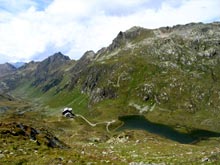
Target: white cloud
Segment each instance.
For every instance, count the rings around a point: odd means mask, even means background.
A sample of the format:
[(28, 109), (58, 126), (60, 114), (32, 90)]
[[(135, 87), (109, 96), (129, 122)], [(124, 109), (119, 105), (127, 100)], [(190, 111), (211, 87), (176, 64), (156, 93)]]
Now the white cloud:
[[(96, 51), (104, 46), (108, 46), (120, 30), (124, 31), (133, 26), (142, 26), (148, 28), (154, 28), (162, 26), (169, 26), (177, 24), (182, 24), (192, 22), (208, 22), (214, 19), (220, 20), (220, 13), (219, 8), (220, 4), (220, 0), (185, 0), (179, 1), (169, 0), (165, 0), (161, 3), (158, 3), (156, 8), (149, 7), (156, 1), (152, 0), (114, 0), (110, 1), (104, 0), (82, 0), (78, 1), (72, 0), (55, 0), (43, 10), (38, 11), (35, 1), (31, 0), (22, 0), (23, 4), (21, 2), (19, 12), (13, 13), (9, 10), (0, 11), (0, 56), (1, 54), (0, 63), (7, 61), (28, 61), (34, 59), (38, 59), (38, 54), (48, 56), (47, 52), (58, 51), (62, 51), (71, 57), (77, 59), (87, 50), (92, 49)], [(5, 0), (0, 0), (1, 2), (9, 2)]]

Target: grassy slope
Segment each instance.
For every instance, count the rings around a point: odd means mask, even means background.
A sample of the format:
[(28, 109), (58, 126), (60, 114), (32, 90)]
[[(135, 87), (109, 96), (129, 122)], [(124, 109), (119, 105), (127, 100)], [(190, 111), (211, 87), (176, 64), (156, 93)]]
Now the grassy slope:
[[(214, 138), (200, 143), (196, 145), (184, 145), (173, 142), (143, 131), (126, 131), (122, 133), (116, 133), (109, 135), (101, 128), (93, 128), (89, 127), (82, 122), (77, 120), (68, 120), (64, 118), (45, 118), (45, 116), (41, 116), (41, 120), (35, 113), (36, 117), (27, 115), (34, 115), (33, 113), (27, 113), (25, 118), (16, 118), (17, 122), (28, 123), (36, 128), (43, 127), (51, 131), (61, 140), (66, 142), (71, 148), (69, 149), (51, 149), (43, 145), (38, 146), (35, 142), (23, 138), (19, 136), (0, 135), (1, 136), (0, 140), (2, 144), (0, 154), (5, 155), (0, 159), (0, 163), (5, 164), (83, 164), (87, 164), (88, 162), (102, 164), (107, 164), (111, 163), (116, 164), (127, 164), (131, 162), (158, 163), (163, 163), (168, 164), (172, 163), (177, 164), (181, 163), (188, 164), (201, 164), (204, 159), (208, 158), (211, 164), (220, 160), (219, 139)], [(10, 119), (8, 118), (3, 120), (10, 122)], [(101, 139), (95, 142), (93, 139)], [(107, 135), (110, 138), (106, 138)]]
[[(161, 68), (156, 59), (151, 59), (139, 56), (131, 56), (127, 54), (126, 56), (122, 56), (118, 58), (118, 63), (122, 66), (118, 69), (113, 71), (115, 75), (107, 75), (114, 84), (117, 84), (118, 78), (121, 73), (127, 72), (127, 76), (124, 80), (120, 80), (120, 87), (116, 87), (118, 97), (115, 99), (108, 99), (95, 105), (93, 108), (101, 114), (100, 118), (107, 118), (112, 116), (117, 117), (118, 115), (129, 114), (136, 114), (140, 112), (129, 106), (130, 103), (134, 103), (144, 107), (146, 106), (151, 107), (155, 104), (156, 106), (152, 112), (146, 112), (145, 116), (151, 120), (157, 122), (175, 126), (176, 125), (182, 125), (216, 131), (220, 131), (217, 126), (219, 118), (217, 114), (219, 113), (213, 105), (207, 105), (207, 102), (211, 99), (215, 100), (217, 96), (211, 93), (213, 91), (218, 91), (218, 84), (212, 81), (209, 71), (201, 72), (195, 69), (191, 66), (191, 70), (187, 71), (185, 70), (189, 68)], [(152, 92), (152, 96), (149, 96), (149, 100), (143, 102), (143, 98), (148, 92), (142, 90), (145, 84), (152, 85), (153, 87)], [(168, 96), (168, 100), (160, 100), (160, 96), (164, 91)], [(108, 86), (107, 81), (103, 81), (100, 86)], [(204, 98), (198, 100), (197, 95), (202, 95), (204, 92)], [(189, 108), (189, 106), (192, 101), (195, 107)], [(112, 64), (111, 60), (102, 65)], [(196, 74), (202, 74), (198, 77), (193, 75)], [(176, 86), (171, 87), (175, 82)], [(217, 73), (218, 69), (219, 68), (215, 68)], [(126, 53), (122, 51), (121, 53)], [(157, 100), (159, 100), (158, 104)]]

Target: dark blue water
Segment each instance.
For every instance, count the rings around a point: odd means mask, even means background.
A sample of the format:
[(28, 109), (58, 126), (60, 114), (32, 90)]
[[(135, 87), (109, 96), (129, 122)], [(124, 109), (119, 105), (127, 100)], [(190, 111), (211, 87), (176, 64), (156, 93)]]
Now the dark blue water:
[(129, 116), (125, 116), (119, 117), (119, 120), (123, 122), (124, 123), (123, 126), (120, 127), (119, 130), (132, 129), (139, 129), (148, 131), (148, 132), (156, 134), (174, 141), (181, 143), (187, 144), (199, 142), (201, 140), (203, 140), (212, 137), (220, 137), (220, 133), (208, 131), (206, 130), (195, 129), (187, 133), (183, 133), (179, 132), (171, 127), (161, 124), (151, 122), (144, 117), (145, 116), (135, 115), (131, 115)]

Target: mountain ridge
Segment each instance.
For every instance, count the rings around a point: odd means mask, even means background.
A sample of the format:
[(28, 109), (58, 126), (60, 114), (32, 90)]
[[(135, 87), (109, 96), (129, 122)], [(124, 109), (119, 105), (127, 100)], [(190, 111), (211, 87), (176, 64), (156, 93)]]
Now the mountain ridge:
[[(32, 67), (24, 69), (30, 64), (20, 68), (15, 74), (13, 72), (14, 78), (4, 77), (0, 86), (5, 87), (6, 91), (12, 89), (16, 91), (16, 83), (20, 86), (25, 82), (29, 88), (41, 91), (40, 97), (45, 95), (49, 95), (47, 104), (54, 106), (62, 106), (67, 103), (77, 108), (71, 101), (81, 97), (86, 98), (83, 107), (93, 107), (94, 111), (101, 113), (99, 109), (100, 105), (103, 109), (107, 109), (105, 101), (114, 104), (118, 104), (118, 108), (112, 106), (112, 109), (116, 108), (118, 112), (114, 115), (126, 114), (130, 111), (134, 113), (141, 113), (152, 114), (152, 120), (163, 120), (165, 119), (155, 118), (160, 109), (166, 109), (174, 114), (175, 118), (184, 113), (193, 115), (206, 114), (205, 109), (214, 114), (220, 106), (218, 102), (218, 92), (220, 88), (217, 83), (220, 78), (218, 74), (220, 70), (219, 63), (220, 47), (220, 23), (212, 23), (208, 24), (198, 23), (191, 23), (184, 25), (178, 25), (171, 27), (163, 27), (155, 29), (147, 29), (139, 27), (134, 27), (124, 32), (120, 32), (108, 47), (103, 48), (96, 52), (88, 51), (77, 61), (73, 61), (59, 52), (38, 63), (32, 63)], [(66, 94), (75, 96), (65, 99), (70, 101), (61, 101), (59, 97)], [(60, 105), (54, 103), (56, 99), (60, 100)], [(201, 127), (212, 127), (205, 125)], [(182, 120), (179, 122), (186, 122)]]

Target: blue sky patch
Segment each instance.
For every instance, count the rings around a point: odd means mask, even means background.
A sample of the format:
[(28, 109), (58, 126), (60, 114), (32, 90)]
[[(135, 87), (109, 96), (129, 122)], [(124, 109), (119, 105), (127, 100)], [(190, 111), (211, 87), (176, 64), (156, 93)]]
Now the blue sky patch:
[(21, 12), (28, 9), (33, 6), (33, 8), (34, 6), (37, 10), (42, 11), (49, 5), (54, 1), (52, 0), (0, 0), (0, 12), (3, 11), (5, 11), (16, 14), (17, 13)]

